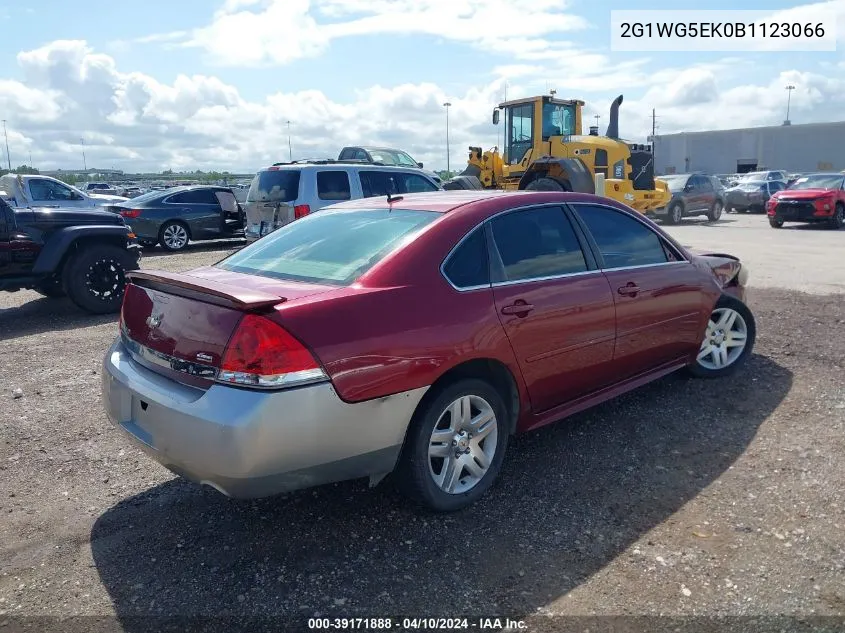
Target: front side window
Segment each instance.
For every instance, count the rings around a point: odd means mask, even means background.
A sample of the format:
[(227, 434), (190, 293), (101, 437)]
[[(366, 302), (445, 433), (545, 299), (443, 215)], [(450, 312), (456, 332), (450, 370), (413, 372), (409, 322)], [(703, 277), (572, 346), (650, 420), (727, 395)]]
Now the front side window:
[(573, 106), (547, 102), (543, 104), (543, 140), (548, 141), (551, 136), (566, 136), (574, 133), (574, 110)]
[(350, 184), (348, 174), (344, 171), (320, 171), (316, 175), (318, 196), (322, 200), (329, 200), (334, 201), (351, 199), (351, 195)]
[(569, 221), (561, 208), (545, 207), (509, 213), (492, 219), (492, 232), (504, 273), (505, 281), (515, 281), (557, 276), (587, 271), (587, 264), (579, 242)]
[(72, 190), (68, 187), (54, 181), (43, 179), (31, 179), (29, 182), (29, 188), (34, 200), (51, 201), (68, 201), (76, 199)]
[(486, 239), (483, 226), (474, 230), (457, 248), (449, 257), (443, 269), (445, 276), (455, 287), (463, 289), (489, 285), (490, 281), (489, 266)]
[(617, 268), (659, 264), (668, 262), (667, 253), (659, 236), (642, 223), (622, 212), (605, 207), (587, 204), (573, 204), (574, 208), (587, 227), (596, 243), (604, 261), (604, 268)]
[(198, 189), (181, 192), (169, 197), (166, 201), (169, 204), (207, 204), (218, 205), (218, 200), (214, 191), (209, 189)]
[(399, 193), (413, 193), (437, 191), (438, 187), (433, 183), (424, 177), (417, 174), (402, 174), (400, 181), (404, 185)]
[(350, 284), (440, 216), (437, 212), (394, 209), (371, 210), (324, 210), (285, 225), (215, 265), (222, 269), (285, 280), (342, 286)]

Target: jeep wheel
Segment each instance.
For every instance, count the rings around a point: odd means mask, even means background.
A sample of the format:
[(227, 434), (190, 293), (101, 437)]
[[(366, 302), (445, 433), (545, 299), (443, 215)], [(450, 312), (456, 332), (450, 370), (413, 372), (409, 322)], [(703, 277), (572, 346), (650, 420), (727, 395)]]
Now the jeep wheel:
[(40, 282), (33, 290), (46, 297), (53, 298), (60, 298), (66, 295), (63, 285), (62, 280), (60, 276), (52, 276)]
[(86, 311), (97, 314), (119, 312), (126, 284), (126, 272), (137, 268), (137, 264), (125, 250), (111, 244), (96, 244), (89, 246), (83, 246), (70, 260), (64, 269), (64, 281), (68, 296), (78, 306)]

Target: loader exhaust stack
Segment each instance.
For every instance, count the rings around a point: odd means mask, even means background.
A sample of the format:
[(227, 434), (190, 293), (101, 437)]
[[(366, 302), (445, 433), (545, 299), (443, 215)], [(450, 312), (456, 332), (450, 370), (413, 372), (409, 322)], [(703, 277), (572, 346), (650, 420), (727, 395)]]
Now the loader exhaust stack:
[(607, 138), (619, 139), (618, 120), (618, 111), (623, 99), (623, 95), (619, 95), (611, 104), (609, 121), (606, 133)]

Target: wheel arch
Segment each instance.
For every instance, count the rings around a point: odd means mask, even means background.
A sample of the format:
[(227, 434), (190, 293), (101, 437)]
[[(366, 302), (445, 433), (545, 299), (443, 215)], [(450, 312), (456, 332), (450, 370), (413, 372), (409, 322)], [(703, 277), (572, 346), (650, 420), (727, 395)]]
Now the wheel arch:
[(561, 158), (548, 156), (539, 158), (533, 162), (520, 179), (519, 189), (524, 190), (530, 183), (539, 178), (544, 177), (550, 178), (560, 183), (568, 191), (595, 194), (595, 183), (593, 175), (582, 159), (578, 158)]
[(115, 245), (122, 248), (127, 245), (129, 229), (124, 226), (116, 225), (112, 226), (90, 226), (68, 227), (54, 232), (42, 249), (33, 267), (33, 274), (50, 274), (59, 272), (69, 257), (85, 246), (101, 243)]

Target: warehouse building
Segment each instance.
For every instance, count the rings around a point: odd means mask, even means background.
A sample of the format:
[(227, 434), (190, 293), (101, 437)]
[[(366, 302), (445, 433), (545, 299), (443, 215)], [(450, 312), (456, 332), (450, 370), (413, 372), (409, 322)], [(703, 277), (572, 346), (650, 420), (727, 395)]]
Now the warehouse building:
[(698, 171), (714, 174), (745, 173), (751, 171), (769, 169), (779, 169), (797, 173), (815, 171), (845, 171), (845, 121), (837, 122), (790, 125), (658, 135), (649, 139), (653, 143), (656, 174), (666, 174)]

